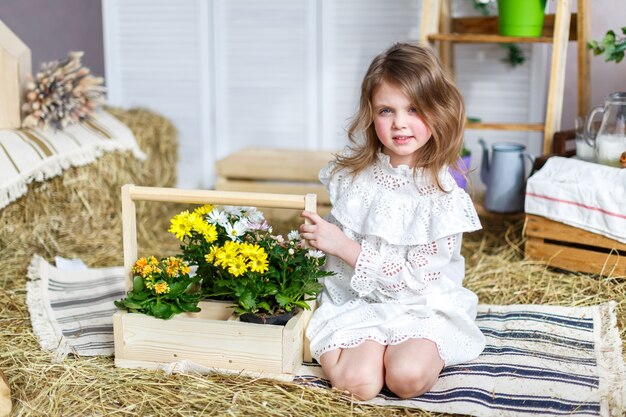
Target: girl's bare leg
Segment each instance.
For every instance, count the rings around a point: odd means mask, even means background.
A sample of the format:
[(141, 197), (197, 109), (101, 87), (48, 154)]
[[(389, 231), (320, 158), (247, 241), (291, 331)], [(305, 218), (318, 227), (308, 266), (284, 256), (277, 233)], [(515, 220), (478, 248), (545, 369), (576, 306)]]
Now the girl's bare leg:
[(374, 341), (367, 340), (353, 348), (337, 349), (324, 353), (320, 358), (320, 363), (325, 374), (335, 388), (348, 391), (360, 400), (368, 400), (376, 396), (381, 390), (384, 384), (384, 374), (383, 359), (386, 347)]
[(387, 346), (384, 356), (385, 382), (388, 388), (400, 398), (411, 398), (422, 394), (430, 390), (437, 380), (440, 373), (444, 366), (444, 362), (440, 357), (435, 343), (427, 339), (410, 339), (397, 345)]

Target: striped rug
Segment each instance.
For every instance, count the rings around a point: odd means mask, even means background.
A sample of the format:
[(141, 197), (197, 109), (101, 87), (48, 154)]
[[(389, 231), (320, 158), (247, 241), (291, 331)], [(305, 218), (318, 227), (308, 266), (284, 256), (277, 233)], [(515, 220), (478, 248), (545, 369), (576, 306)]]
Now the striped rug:
[[(620, 416), (626, 414), (626, 372), (621, 353), (622, 343), (616, 324), (615, 302), (587, 307), (567, 307), (536, 305), (480, 305), (477, 322), (487, 339), (487, 347), (479, 358), (471, 362), (445, 368), (432, 390), (418, 398), (403, 400), (386, 391), (367, 403), (421, 409), (435, 412), (479, 416)], [(123, 272), (121, 267), (89, 269), (77, 261), (68, 263), (60, 257), (56, 267), (36, 255), (30, 265), (27, 298), (33, 328), (44, 349), (54, 351), (59, 361), (70, 353), (80, 356), (113, 354), (112, 315), (115, 310), (112, 301), (123, 297)], [(330, 385), (317, 365), (304, 363), (294, 381), (304, 385), (326, 388)], [(190, 362), (163, 368), (193, 371), (212, 371)]]
[(0, 129), (0, 210), (27, 192), (27, 185), (33, 181), (41, 181), (59, 175), (66, 169), (72, 166), (81, 166), (91, 163), (104, 152), (121, 151), (130, 151), (139, 159), (144, 159), (145, 155), (139, 148), (135, 137), (128, 127), (107, 112), (100, 110), (94, 114), (92, 120), (69, 126), (64, 130), (43, 129)]

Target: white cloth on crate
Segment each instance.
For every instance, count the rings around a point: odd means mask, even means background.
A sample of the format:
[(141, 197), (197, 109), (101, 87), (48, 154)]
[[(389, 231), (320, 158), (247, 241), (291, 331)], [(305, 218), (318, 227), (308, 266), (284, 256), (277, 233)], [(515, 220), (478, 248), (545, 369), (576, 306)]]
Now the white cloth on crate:
[(527, 183), (525, 203), (525, 213), (533, 214), (606, 236), (626, 244), (626, 170), (570, 158), (550, 157), (540, 170), (530, 177)]
[(353, 269), (337, 257), (328, 256), (326, 268), (337, 274), (325, 279), (324, 288), (319, 298), (320, 305), (314, 313), (307, 329), (313, 357), (317, 359), (325, 352), (338, 348), (353, 348), (367, 339), (386, 345), (395, 345), (412, 338), (425, 338), (435, 342), (446, 366), (461, 363), (476, 358), (484, 348), (485, 339), (475, 323), (477, 298), (475, 294), (462, 286), (464, 275), (464, 260), (460, 253), (462, 233), (476, 230), (481, 227), (470, 197), (455, 182), (447, 171), (442, 171), (442, 185), (448, 192), (441, 191), (421, 169), (414, 178), (413, 170), (407, 166), (392, 167), (388, 156), (379, 153), (376, 163), (354, 177), (340, 171), (331, 174), (334, 162), (320, 171), (320, 179), (328, 189), (333, 207), (328, 220), (338, 225), (348, 236), (361, 244), (362, 250)]

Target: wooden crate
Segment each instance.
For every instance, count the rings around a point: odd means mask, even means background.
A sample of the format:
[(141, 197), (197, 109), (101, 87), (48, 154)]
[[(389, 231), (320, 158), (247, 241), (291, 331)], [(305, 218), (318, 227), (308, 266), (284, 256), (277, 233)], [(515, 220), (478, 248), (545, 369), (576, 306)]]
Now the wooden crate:
[[(292, 375), (304, 360), (311, 361), (305, 330), (312, 313), (309, 309), (300, 311), (285, 326), (265, 325), (241, 322), (233, 315), (227, 304), (216, 302), (201, 302), (201, 312), (180, 314), (169, 320), (163, 320), (142, 314), (119, 311), (114, 314), (115, 365), (119, 367), (131, 368), (158, 369), (169, 363), (186, 360), (211, 368), (241, 372)], [(316, 211), (316, 195), (298, 195), (192, 190), (124, 185), (122, 189), (122, 207), (124, 266), (126, 278), (126, 292), (132, 288), (132, 267), (137, 257), (135, 201), (145, 201), (285, 208)]]
[(319, 181), (318, 176), (320, 169), (333, 159), (333, 153), (325, 151), (320, 151), (285, 149), (253, 148), (245, 148), (226, 157), (216, 162), (216, 172), (218, 176), (215, 187), (218, 190), (272, 193), (291, 194), (305, 194), (310, 193), (318, 195), (318, 209), (321, 215), (325, 215), (330, 209), (330, 202), (328, 194), (325, 188)]
[(527, 238), (525, 245), (525, 258), (529, 260), (536, 260), (545, 261), (551, 266), (573, 271), (583, 272), (591, 274), (619, 276), (626, 276), (626, 245), (610, 238), (558, 222), (537, 215), (526, 215), (524, 234)]

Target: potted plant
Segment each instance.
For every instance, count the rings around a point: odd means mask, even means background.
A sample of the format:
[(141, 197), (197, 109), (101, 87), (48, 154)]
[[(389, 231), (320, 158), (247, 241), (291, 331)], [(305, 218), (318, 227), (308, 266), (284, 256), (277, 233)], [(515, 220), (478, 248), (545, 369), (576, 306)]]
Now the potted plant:
[[(594, 55), (603, 55), (606, 62), (614, 61), (616, 64), (623, 60), (626, 49), (626, 36), (622, 37), (617, 36), (613, 30), (608, 30), (601, 41), (592, 40), (588, 42), (588, 47), (593, 50)], [(621, 31), (623, 35), (626, 35), (626, 27), (622, 27)]]
[(183, 312), (199, 312), (198, 304), (201, 294), (197, 285), (198, 279), (189, 275), (190, 269), (188, 265), (183, 259), (175, 257), (162, 258), (158, 261), (154, 256), (139, 258), (133, 266), (132, 271), (134, 276), (132, 290), (128, 292), (125, 298), (114, 302), (119, 309), (125, 309), (131, 312), (141, 313), (163, 319), (170, 319), (173, 315)]
[(498, 21), (500, 34), (504, 36), (531, 37), (539, 37), (542, 31), (545, 12), (546, 0), (498, 0)]
[(170, 230), (181, 242), (182, 257), (192, 265), (197, 265), (196, 276), (200, 279), (203, 297), (231, 301), (234, 305), (234, 311), (242, 321), (283, 324), (300, 308), (309, 309), (308, 301), (314, 300), (321, 289), (319, 279), (332, 273), (320, 270), (325, 261), (323, 252), (307, 248), (297, 231), (290, 232), (286, 239), (279, 235), (274, 236), (261, 211), (253, 207), (237, 207), (227, 206), (220, 209), (211, 205), (204, 205), (191, 212), (184, 211), (172, 217)]

